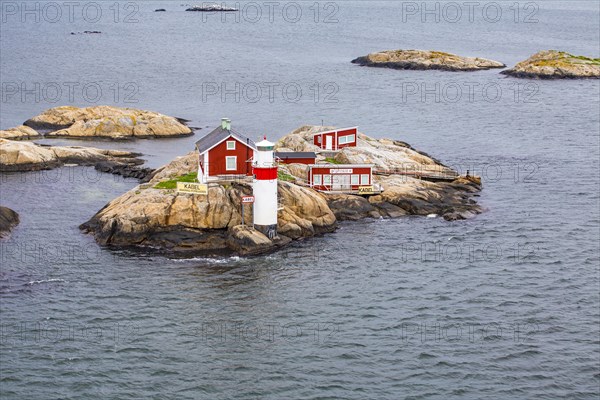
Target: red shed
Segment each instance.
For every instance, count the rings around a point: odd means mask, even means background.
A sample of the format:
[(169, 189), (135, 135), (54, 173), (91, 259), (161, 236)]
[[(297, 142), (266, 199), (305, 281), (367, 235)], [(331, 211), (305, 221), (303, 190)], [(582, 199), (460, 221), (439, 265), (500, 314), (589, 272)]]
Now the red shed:
[(313, 136), (313, 144), (325, 150), (337, 150), (344, 147), (357, 147), (357, 127), (353, 127), (315, 133)]
[(308, 177), (309, 185), (315, 189), (325, 191), (362, 192), (366, 194), (370, 194), (381, 191), (379, 188), (375, 188), (372, 178), (372, 171), (373, 165), (369, 164), (315, 164), (309, 166)]
[(287, 164), (296, 163), (306, 164), (308, 165), (316, 163), (316, 153), (312, 152), (275, 152), (275, 157), (280, 160), (280, 162)]
[(229, 120), (224, 118), (220, 126), (196, 142), (196, 147), (199, 154), (199, 180), (206, 182), (209, 177), (221, 175), (252, 175), (252, 169), (251, 164), (256, 146), (253, 141), (238, 132), (231, 129), (231, 125)]

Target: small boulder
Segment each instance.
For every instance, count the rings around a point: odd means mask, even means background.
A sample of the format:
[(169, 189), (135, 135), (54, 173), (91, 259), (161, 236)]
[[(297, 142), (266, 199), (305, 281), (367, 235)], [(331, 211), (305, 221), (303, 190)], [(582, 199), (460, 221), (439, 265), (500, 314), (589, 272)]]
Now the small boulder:
[(265, 235), (249, 226), (245, 225), (238, 225), (231, 228), (228, 233), (227, 242), (228, 247), (238, 254), (243, 255), (250, 255), (264, 253), (268, 251), (275, 246), (274, 242), (267, 238)]
[(15, 226), (19, 224), (19, 214), (12, 210), (6, 207), (0, 206), (0, 238), (6, 237)]

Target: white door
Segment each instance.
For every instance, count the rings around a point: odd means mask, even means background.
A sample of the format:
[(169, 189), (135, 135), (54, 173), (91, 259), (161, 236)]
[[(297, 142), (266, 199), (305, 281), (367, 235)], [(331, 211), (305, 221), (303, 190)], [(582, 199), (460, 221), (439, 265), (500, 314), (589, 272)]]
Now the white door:
[(331, 136), (326, 136), (326, 150), (333, 150), (333, 137)]

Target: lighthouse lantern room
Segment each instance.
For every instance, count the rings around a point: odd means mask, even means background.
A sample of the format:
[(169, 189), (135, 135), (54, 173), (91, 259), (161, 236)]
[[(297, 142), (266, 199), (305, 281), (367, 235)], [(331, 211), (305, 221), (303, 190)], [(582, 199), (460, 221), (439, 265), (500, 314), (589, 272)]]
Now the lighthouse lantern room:
[(253, 214), (255, 228), (272, 239), (277, 236), (277, 212), (278, 208), (277, 191), (277, 183), (278, 169), (274, 159), (274, 143), (267, 141), (265, 136), (263, 141), (256, 143), (256, 150), (253, 162), (253, 193), (255, 200), (253, 209), (254, 215)]

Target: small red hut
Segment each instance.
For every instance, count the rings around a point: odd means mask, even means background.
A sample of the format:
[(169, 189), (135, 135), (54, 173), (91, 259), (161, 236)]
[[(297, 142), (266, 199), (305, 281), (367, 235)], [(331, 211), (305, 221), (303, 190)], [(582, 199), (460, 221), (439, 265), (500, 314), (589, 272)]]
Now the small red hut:
[(313, 136), (313, 144), (324, 150), (328, 150), (335, 151), (345, 147), (357, 147), (357, 127), (352, 127), (316, 133)]
[(316, 163), (316, 153), (312, 152), (275, 152), (275, 156), (278, 161), (287, 164), (298, 163), (310, 165)]

